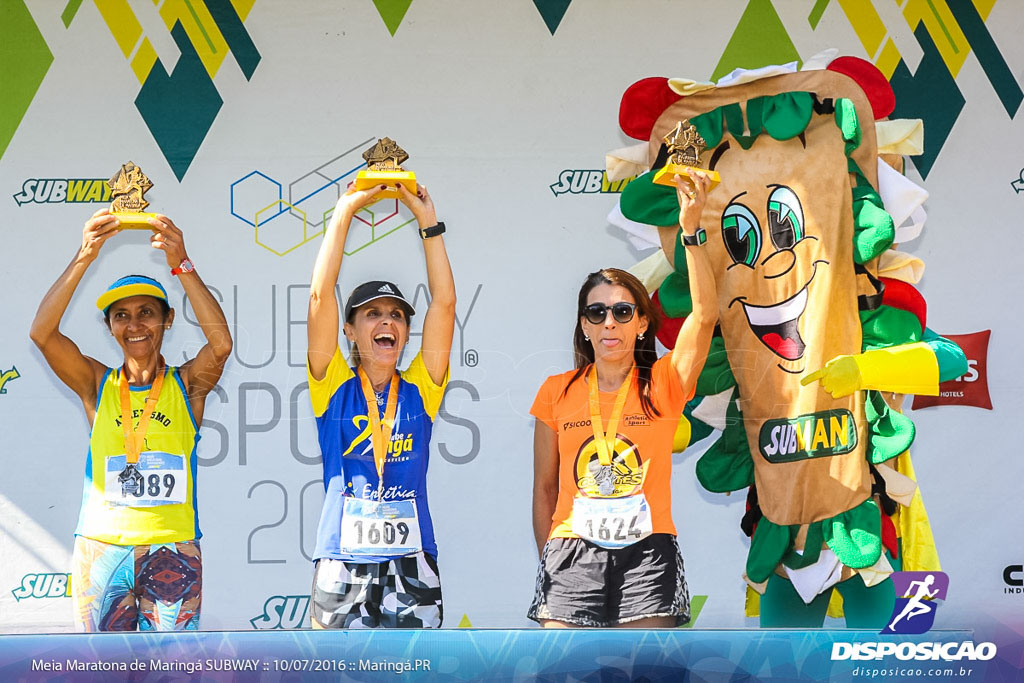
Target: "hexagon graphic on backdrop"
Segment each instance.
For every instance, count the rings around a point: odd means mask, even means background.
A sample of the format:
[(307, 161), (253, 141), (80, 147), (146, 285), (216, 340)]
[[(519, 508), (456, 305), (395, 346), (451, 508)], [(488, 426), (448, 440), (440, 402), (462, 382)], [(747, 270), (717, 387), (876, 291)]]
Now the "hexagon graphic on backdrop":
[[(346, 242), (345, 255), (350, 256), (362, 250), (383, 238), (413, 222), (415, 218), (410, 218), (397, 223), (391, 220), (399, 215), (399, 199), (383, 199), (376, 203), (362, 209), (353, 216), (356, 220), (351, 225)], [(329, 221), (333, 208), (324, 213), (323, 222)]]
[[(277, 200), (256, 213), (255, 218), (255, 243), (282, 257), (322, 233), (322, 230), (311, 236), (308, 235), (308, 228), (305, 212), (282, 200)], [(301, 217), (301, 224), (291, 221), (279, 221), (272, 225), (268, 225), (272, 220), (286, 212), (293, 216), (297, 214)]]
[(258, 171), (253, 171), (230, 185), (230, 212), (237, 218), (245, 222), (251, 226), (256, 227), (255, 219), (256, 213), (273, 202), (280, 201), (282, 197), (282, 184)]
[[(254, 228), (256, 244), (282, 257), (322, 235), (337, 202), (357, 172), (365, 165), (360, 152), (375, 140), (372, 136), (288, 183), (288, 199), (284, 200), (282, 183), (256, 169), (230, 185), (230, 214)], [(414, 221), (401, 215), (398, 199), (384, 200), (358, 211), (350, 229), (345, 255), (353, 255)]]

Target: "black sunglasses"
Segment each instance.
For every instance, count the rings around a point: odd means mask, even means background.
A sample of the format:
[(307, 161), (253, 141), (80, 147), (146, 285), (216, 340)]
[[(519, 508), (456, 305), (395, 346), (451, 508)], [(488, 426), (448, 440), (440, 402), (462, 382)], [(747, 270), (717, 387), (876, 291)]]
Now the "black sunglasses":
[(603, 303), (596, 303), (586, 306), (583, 311), (584, 317), (592, 324), (602, 324), (606, 319), (608, 310), (611, 310), (614, 320), (618, 323), (622, 324), (629, 323), (633, 318), (638, 305), (625, 302), (619, 302), (609, 306)]

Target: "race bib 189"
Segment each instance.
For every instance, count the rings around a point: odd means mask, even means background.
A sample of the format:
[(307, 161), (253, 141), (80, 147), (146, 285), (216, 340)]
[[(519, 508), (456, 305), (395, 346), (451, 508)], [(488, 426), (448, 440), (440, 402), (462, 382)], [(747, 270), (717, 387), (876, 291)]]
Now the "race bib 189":
[(648, 504), (644, 495), (640, 494), (617, 498), (598, 498), (578, 497), (574, 499), (572, 522), (572, 531), (580, 537), (608, 549), (624, 548), (650, 535), (653, 530), (651, 517)]
[(403, 556), (421, 551), (422, 547), (420, 528), (415, 500), (390, 501), (378, 502), (373, 500), (345, 497), (342, 517), (340, 546), (342, 553), (357, 555)]
[(127, 466), (126, 455), (111, 456), (106, 458), (104, 477), (104, 496), (107, 503), (113, 505), (137, 507), (149, 507), (163, 505), (185, 503), (187, 484), (186, 457), (155, 451), (148, 451), (140, 454), (138, 462), (131, 466)]

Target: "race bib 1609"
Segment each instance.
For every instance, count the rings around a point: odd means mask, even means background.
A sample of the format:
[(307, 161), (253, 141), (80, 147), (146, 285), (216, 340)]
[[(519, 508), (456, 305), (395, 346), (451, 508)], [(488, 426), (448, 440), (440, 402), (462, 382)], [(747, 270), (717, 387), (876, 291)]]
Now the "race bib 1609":
[(374, 500), (346, 497), (342, 515), (340, 544), (342, 553), (356, 555), (367, 555), (402, 556), (419, 552), (422, 548), (419, 520), (415, 500), (387, 501), (378, 503)]

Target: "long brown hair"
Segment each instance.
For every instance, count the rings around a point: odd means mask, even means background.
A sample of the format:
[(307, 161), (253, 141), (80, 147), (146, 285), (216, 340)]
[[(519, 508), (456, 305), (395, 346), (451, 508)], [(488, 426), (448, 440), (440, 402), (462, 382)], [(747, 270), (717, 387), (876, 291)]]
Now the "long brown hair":
[(656, 334), (660, 326), (660, 316), (639, 279), (626, 271), (615, 268), (605, 268), (587, 275), (579, 293), (576, 321), (573, 337), (574, 361), (576, 371), (567, 385), (564, 393), (568, 393), (568, 387), (583, 376), (587, 367), (594, 363), (595, 357), (593, 346), (585, 337), (581, 322), (590, 292), (593, 288), (601, 284), (620, 285), (629, 291), (637, 305), (637, 314), (647, 317), (648, 326), (642, 339), (636, 339), (634, 351), (634, 362), (637, 368), (637, 388), (642, 408), (649, 417), (660, 415), (651, 398), (650, 382), (652, 366), (658, 358), (656, 348)]

